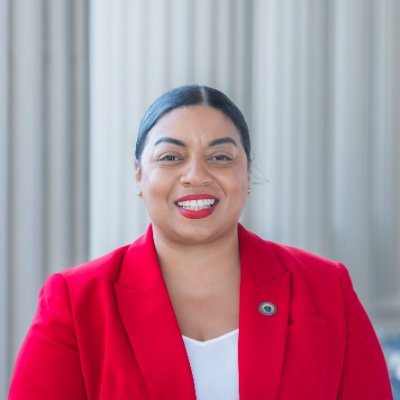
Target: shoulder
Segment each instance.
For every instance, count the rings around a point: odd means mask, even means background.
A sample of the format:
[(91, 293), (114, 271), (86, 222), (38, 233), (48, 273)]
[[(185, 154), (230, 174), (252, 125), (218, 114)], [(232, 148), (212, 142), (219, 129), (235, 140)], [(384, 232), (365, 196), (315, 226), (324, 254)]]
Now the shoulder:
[(328, 274), (336, 275), (345, 268), (340, 262), (328, 258), (309, 251), (292, 246), (264, 239), (252, 232), (240, 227), (240, 236), (241, 240), (245, 240), (248, 246), (252, 248), (253, 252), (257, 253), (257, 257), (263, 257), (269, 260), (274, 259), (286, 270), (291, 273)]
[(342, 268), (342, 264), (339, 262), (309, 251), (292, 246), (265, 240), (265, 245), (271, 248), (280, 262), (284, 264), (286, 268), (292, 271), (300, 270), (309, 271), (318, 271), (330, 273)]
[(92, 296), (96, 297), (100, 294), (112, 290), (114, 284), (118, 279), (122, 263), (130, 245), (125, 245), (114, 250), (102, 256), (50, 275), (42, 287), (41, 298), (64, 298), (73, 303), (79, 299), (87, 299)]
[(65, 270), (59, 272), (69, 283), (76, 283), (94, 280), (116, 280), (119, 274), (120, 268), (126, 253), (131, 245), (125, 245), (114, 250), (102, 256), (80, 264)]
[(322, 291), (333, 285), (341, 292), (347, 289), (352, 290), (352, 282), (348, 270), (341, 262), (324, 257), (306, 250), (291, 246), (269, 241), (265, 241), (265, 245), (273, 249), (276, 256), (280, 262), (290, 273), (292, 277), (292, 281), (307, 281), (316, 285)]

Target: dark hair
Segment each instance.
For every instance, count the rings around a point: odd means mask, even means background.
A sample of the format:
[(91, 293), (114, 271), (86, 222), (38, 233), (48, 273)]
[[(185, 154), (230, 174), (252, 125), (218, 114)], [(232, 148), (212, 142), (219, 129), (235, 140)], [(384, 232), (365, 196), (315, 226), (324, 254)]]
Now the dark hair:
[(148, 134), (154, 125), (167, 113), (173, 110), (181, 107), (199, 105), (203, 104), (223, 112), (234, 124), (240, 133), (241, 139), (249, 164), (250, 160), (251, 146), (248, 126), (241, 111), (226, 95), (219, 91), (209, 87), (192, 84), (178, 87), (170, 90), (164, 94), (151, 104), (145, 113), (139, 126), (135, 154), (137, 163), (139, 163), (145, 146)]

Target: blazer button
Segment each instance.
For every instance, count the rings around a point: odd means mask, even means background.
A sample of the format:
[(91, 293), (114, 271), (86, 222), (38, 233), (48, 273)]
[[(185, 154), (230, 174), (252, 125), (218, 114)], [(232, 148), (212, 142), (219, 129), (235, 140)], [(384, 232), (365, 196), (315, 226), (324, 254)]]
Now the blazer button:
[(275, 304), (271, 302), (262, 302), (261, 304), (260, 302), (258, 309), (261, 314), (268, 316), (272, 316), (277, 313), (277, 308)]

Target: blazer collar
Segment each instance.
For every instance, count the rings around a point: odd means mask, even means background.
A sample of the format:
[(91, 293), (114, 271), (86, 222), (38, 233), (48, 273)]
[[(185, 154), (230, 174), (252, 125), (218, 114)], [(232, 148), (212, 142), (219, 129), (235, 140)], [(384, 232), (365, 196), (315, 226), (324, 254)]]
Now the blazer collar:
[[(154, 398), (195, 400), (195, 390), (189, 362), (177, 320), (159, 266), (150, 226), (145, 234), (129, 247), (123, 261), (119, 277), (115, 287), (120, 314), (134, 352), (150, 392)], [(260, 238), (239, 225), (238, 230), (241, 265), (241, 274), (239, 320), (239, 384), (240, 398), (246, 400), (257, 398), (277, 398), (284, 356), (290, 294), (290, 283), (289, 274), (277, 259), (271, 246)], [(271, 302), (278, 308), (274, 316), (263, 315), (257, 310), (261, 302)]]

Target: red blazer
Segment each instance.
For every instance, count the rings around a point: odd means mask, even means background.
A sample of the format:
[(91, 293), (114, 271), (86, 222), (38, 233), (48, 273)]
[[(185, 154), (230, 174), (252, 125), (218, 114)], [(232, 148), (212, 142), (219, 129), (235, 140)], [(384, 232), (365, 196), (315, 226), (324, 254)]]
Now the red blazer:
[[(146, 399), (195, 400), (195, 389), (190, 367), (181, 334), (158, 263), (150, 227), (146, 234), (131, 245), (120, 248), (101, 258), (52, 276), (46, 282), (40, 294), (38, 309), (17, 360), (8, 399), (68, 400), (91, 399)], [(239, 226), (241, 269), (238, 360), (240, 400), (276, 399), (319, 399), (384, 400), (392, 398), (386, 365), (379, 343), (368, 318), (353, 289), (347, 270), (341, 265), (298, 249), (266, 241)], [(258, 309), (261, 302), (272, 302), (278, 310), (274, 315), (264, 315)]]

